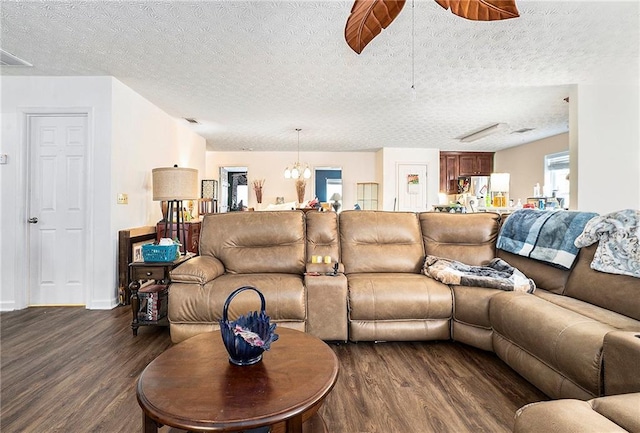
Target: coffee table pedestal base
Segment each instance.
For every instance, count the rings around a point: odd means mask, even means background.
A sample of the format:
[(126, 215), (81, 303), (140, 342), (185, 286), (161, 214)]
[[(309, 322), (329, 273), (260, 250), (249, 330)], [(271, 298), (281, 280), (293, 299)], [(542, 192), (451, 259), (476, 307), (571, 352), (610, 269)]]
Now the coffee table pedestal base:
[[(326, 425), (324, 421), (320, 415), (316, 413), (312, 417), (302, 424), (302, 433), (328, 433)], [(145, 433), (155, 432), (164, 433), (191, 433), (189, 431), (173, 428), (161, 428), (159, 431), (151, 419), (147, 420), (152, 423), (155, 429), (156, 430), (146, 430), (146, 419), (145, 422)], [(269, 430), (264, 430), (270, 433), (287, 433), (286, 427), (286, 423), (280, 423), (270, 427), (272, 428)], [(245, 433), (252, 433), (261, 431), (261, 429), (256, 429), (252, 430), (246, 430)]]

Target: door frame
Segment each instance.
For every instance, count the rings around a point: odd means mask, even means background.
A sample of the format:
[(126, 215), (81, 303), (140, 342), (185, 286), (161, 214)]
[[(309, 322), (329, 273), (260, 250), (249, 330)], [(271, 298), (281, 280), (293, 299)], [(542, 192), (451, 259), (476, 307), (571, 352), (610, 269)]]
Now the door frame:
[[(16, 228), (15, 257), (22, 258), (17, 260), (15, 266), (15, 275), (16, 289), (15, 294), (16, 308), (21, 309), (29, 306), (30, 285), (29, 240), (29, 226), (27, 222), (29, 209), (29, 185), (31, 178), (29, 157), (31, 153), (30, 120), (35, 117), (72, 116), (85, 116), (87, 120), (87, 133), (85, 175), (84, 181), (86, 190), (90, 193), (94, 188), (93, 165), (94, 143), (94, 118), (93, 107), (53, 107), (39, 108), (18, 108), (18, 130), (22, 151), (17, 155), (21, 160), (17, 161), (18, 181), (16, 187), (18, 196), (16, 214), (17, 227)], [(83, 278), (85, 282), (84, 297), (85, 308), (92, 304), (92, 285), (90, 277), (93, 273), (93, 228), (94, 220), (92, 200), (87, 192), (85, 211), (85, 221), (86, 227), (84, 241), (86, 255), (78, 259), (83, 260), (82, 266), (84, 270)]]

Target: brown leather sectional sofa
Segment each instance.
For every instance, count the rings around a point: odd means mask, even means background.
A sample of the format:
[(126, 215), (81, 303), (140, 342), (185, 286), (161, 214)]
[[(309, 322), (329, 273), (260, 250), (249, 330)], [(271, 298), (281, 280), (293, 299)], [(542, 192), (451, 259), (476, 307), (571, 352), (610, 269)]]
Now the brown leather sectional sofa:
[[(640, 280), (632, 277), (600, 273), (589, 268), (596, 246), (582, 249), (571, 271), (565, 271), (540, 262), (495, 249), (501, 223), (500, 216), (492, 213), (462, 214), (392, 212), (373, 211), (315, 212), (286, 211), (280, 212), (248, 212), (210, 215), (203, 218), (199, 255), (173, 270), (169, 296), (169, 317), (172, 340), (177, 342), (196, 334), (216, 330), (224, 302), (231, 291), (242, 285), (256, 285), (266, 297), (267, 312), (278, 325), (306, 331), (326, 340), (376, 341), (391, 340), (454, 340), (494, 352), (506, 363), (552, 399), (591, 400), (594, 409), (602, 396), (640, 392)], [(536, 282), (537, 290), (532, 294), (474, 287), (446, 285), (422, 274), (426, 254), (480, 266), (498, 255)], [(521, 419), (531, 411), (554, 410), (552, 404), (564, 405), (575, 400), (565, 400), (526, 407), (517, 413), (516, 432), (551, 431), (596, 431), (598, 430), (533, 429)], [(244, 292), (231, 303), (230, 316), (260, 308), (256, 298)], [(627, 413), (619, 431), (640, 431), (640, 406), (635, 416)], [(339, 263), (338, 275), (328, 277), (333, 265), (310, 263), (313, 255), (329, 256)], [(632, 406), (640, 400), (640, 394), (629, 394), (619, 398)], [(603, 416), (615, 424), (617, 419), (592, 409), (589, 418)], [(576, 415), (567, 425), (579, 426), (582, 418)]]

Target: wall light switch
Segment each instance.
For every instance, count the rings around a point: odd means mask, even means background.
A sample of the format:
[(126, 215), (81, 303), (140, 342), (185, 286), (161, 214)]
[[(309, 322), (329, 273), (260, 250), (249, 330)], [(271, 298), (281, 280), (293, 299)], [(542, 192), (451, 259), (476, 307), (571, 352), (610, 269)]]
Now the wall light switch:
[(0, 154), (0, 164), (7, 164), (8, 159), (8, 155), (6, 154)]
[(117, 204), (128, 204), (128, 195), (124, 193), (119, 193), (117, 196)]

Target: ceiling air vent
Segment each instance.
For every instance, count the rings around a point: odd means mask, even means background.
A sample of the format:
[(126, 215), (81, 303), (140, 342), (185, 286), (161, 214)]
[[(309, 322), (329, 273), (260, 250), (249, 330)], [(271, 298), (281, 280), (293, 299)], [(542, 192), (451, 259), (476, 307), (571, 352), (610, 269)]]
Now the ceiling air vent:
[(536, 129), (534, 128), (523, 128), (516, 130), (512, 131), (512, 133), (516, 133), (520, 134), (525, 133)]
[(0, 50), (0, 66), (21, 66), (32, 67), (33, 65), (1, 49)]

